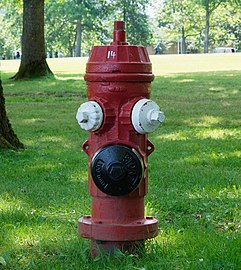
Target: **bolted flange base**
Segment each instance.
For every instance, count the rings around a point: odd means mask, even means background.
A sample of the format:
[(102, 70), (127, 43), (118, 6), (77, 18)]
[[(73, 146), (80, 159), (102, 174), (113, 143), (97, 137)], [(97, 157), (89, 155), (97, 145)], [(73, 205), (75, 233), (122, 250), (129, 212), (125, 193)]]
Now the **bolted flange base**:
[(78, 222), (78, 229), (79, 235), (85, 238), (88, 238), (92, 240), (92, 256), (96, 256), (99, 252), (99, 250), (107, 251), (108, 252), (112, 252), (116, 249), (123, 251), (127, 251), (134, 252), (140, 249), (141, 245), (144, 245), (144, 240), (157, 236), (158, 232), (158, 220), (150, 216), (145, 217), (142, 219), (134, 221), (130, 223), (124, 224), (108, 224), (102, 221), (93, 222), (91, 216), (85, 216), (80, 218)]

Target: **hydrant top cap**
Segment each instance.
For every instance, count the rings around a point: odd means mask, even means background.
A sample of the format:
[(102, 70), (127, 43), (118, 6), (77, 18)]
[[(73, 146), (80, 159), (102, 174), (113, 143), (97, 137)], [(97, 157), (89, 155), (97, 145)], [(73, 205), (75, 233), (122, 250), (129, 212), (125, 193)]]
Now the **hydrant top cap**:
[(125, 23), (122, 21), (115, 21), (114, 23), (113, 42), (109, 45), (97, 46), (93, 46), (87, 65), (86, 69), (86, 73), (148, 73), (152, 73), (152, 66), (150, 61), (149, 56), (145, 47), (137, 45), (128, 45), (125, 38)]
[(123, 21), (115, 21), (114, 24), (114, 30), (125, 30), (125, 22)]
[(126, 43), (126, 39), (125, 22), (123, 21), (115, 21), (114, 24), (113, 41), (112, 43), (111, 41), (111, 45), (128, 45), (127, 41)]

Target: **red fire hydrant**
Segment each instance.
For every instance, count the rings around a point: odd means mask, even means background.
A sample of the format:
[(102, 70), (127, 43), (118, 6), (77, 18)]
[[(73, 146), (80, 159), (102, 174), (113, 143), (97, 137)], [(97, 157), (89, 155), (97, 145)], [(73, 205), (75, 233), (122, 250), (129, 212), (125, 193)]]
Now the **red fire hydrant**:
[(148, 239), (156, 236), (158, 232), (157, 220), (151, 216), (144, 216), (144, 197), (147, 193), (148, 179), (148, 157), (154, 150), (154, 145), (147, 139), (147, 134), (156, 130), (164, 119), (164, 115), (157, 104), (149, 99), (151, 82), (154, 78), (150, 61), (146, 49), (141, 46), (127, 45), (125, 38), (124, 22), (117, 20), (114, 24), (114, 40), (108, 46), (94, 46), (87, 64), (85, 78), (87, 85), (88, 102), (83, 103), (78, 110), (76, 117), (80, 126), (89, 132), (89, 139), (82, 144), (84, 152), (89, 156), (88, 167), (89, 192), (92, 197), (92, 215), (86, 215), (78, 220), (78, 231), (81, 236), (92, 240), (92, 255), (96, 256), (99, 250), (112, 251), (116, 248), (122, 251), (129, 251), (133, 252)]

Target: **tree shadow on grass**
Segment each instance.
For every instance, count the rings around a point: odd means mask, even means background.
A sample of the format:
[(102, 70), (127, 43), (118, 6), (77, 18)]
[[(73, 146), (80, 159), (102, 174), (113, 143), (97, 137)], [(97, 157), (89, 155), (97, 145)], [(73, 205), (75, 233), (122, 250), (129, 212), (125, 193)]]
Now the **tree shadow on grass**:
[(54, 78), (37, 78), (29, 80), (14, 81), (7, 79), (13, 74), (11, 73), (2, 72), (3, 83), (5, 90), (5, 96), (40, 96), (38, 95), (47, 96), (68, 96), (72, 95), (86, 97), (85, 82), (83, 79), (83, 74), (75, 75), (77, 74), (60, 74)]

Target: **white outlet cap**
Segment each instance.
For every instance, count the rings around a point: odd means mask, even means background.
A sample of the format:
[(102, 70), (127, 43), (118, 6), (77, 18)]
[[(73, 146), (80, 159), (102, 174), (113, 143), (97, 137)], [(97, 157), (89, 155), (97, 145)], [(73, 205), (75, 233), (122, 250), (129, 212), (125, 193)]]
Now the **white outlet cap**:
[(80, 105), (76, 115), (76, 120), (77, 118), (78, 123), (82, 129), (89, 131), (94, 131), (98, 130), (101, 126), (103, 121), (103, 112), (101, 107), (97, 102), (93, 101), (89, 101)]
[(164, 114), (160, 109), (160, 108), (155, 102), (148, 99), (141, 99), (135, 104), (133, 108), (131, 117), (132, 123), (134, 128), (138, 133), (143, 134), (154, 132), (159, 126), (161, 122), (164, 122), (165, 118)]

